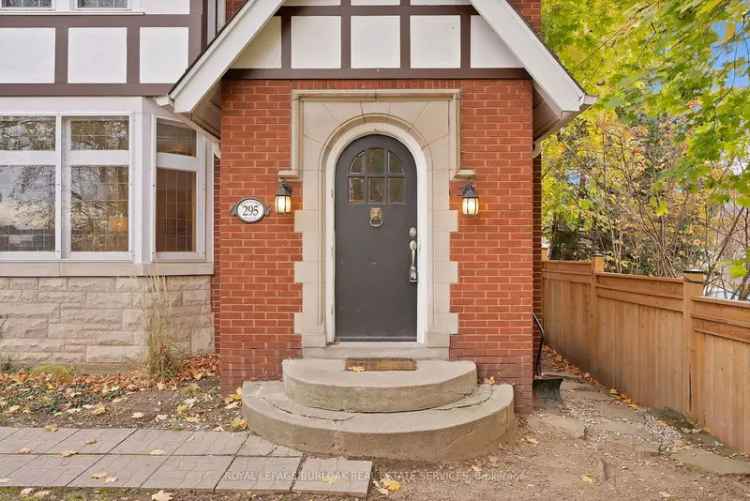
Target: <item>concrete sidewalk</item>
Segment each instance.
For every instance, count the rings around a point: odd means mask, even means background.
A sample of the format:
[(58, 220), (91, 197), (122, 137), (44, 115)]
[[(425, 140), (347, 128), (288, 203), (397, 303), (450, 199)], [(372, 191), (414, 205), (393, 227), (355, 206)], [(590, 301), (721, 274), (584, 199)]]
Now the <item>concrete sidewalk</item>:
[(0, 487), (71, 487), (120, 488), (229, 490), (342, 494), (351, 496), (366, 497), (373, 463), (366, 461), (353, 461), (342, 458), (327, 459), (306, 457), (299, 451), (276, 445), (250, 433), (173, 431), (145, 429), (0, 428)]

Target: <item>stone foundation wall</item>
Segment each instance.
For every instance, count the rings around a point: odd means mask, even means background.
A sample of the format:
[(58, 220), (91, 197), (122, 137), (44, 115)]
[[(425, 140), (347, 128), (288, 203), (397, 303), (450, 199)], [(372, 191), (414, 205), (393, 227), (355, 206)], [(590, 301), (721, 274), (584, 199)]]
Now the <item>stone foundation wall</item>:
[[(149, 277), (129, 278), (74, 277), (70, 278), (0, 278), (0, 361), (8, 360), (30, 366), (42, 362), (84, 365), (116, 365), (143, 361), (146, 351), (152, 307), (157, 304), (148, 290)], [(172, 334), (179, 350), (188, 356), (214, 351), (214, 335), (209, 276), (167, 277), (167, 296), (169, 300)]]

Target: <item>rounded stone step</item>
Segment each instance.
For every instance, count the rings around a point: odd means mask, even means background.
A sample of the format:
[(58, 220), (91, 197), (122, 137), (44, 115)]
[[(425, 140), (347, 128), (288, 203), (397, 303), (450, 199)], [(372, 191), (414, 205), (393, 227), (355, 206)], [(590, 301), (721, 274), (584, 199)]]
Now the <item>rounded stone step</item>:
[(394, 413), (357, 413), (325, 410), (303, 406), (289, 399), (281, 382), (246, 383), (243, 387), (243, 413), (252, 431), (272, 442), (295, 449), (318, 454), (431, 461), (460, 460), (478, 456), (491, 450), (514, 423), (513, 390), (510, 385), (480, 385), (472, 395), (459, 401), (433, 409)]
[(427, 409), (452, 403), (472, 394), (477, 386), (476, 365), (469, 361), (443, 361), (423, 360), (417, 361), (417, 369), (413, 371), (377, 371), (355, 372), (345, 370), (345, 360), (309, 359), (298, 359), (283, 361), (283, 376), (286, 392), (290, 399), (302, 405), (321, 409), (357, 412), (401, 412)]

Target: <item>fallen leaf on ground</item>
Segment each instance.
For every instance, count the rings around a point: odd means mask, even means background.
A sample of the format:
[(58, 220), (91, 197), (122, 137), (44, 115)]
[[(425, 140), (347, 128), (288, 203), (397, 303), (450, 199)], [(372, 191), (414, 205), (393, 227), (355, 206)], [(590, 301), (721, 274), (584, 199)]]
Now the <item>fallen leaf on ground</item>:
[(484, 380), (484, 384), (493, 385), (496, 383), (495, 380), (495, 378), (491, 376), (492, 377), (486, 378)]
[(238, 417), (233, 420), (230, 425), (233, 430), (238, 431), (242, 431), (247, 429), (248, 425), (247, 421), (243, 419)]
[(225, 410), (230, 410), (238, 408), (240, 404), (240, 402), (236, 401), (233, 402), (225, 406)]
[(382, 480), (381, 478), (381, 483), (385, 489), (386, 489), (390, 492), (398, 492), (401, 488), (401, 483), (393, 479), (388, 475), (386, 474)]
[(160, 414), (156, 416), (155, 420), (158, 421), (163, 421), (167, 420), (168, 416), (165, 414)]
[(33, 497), (38, 499), (42, 499), (46, 497), (52, 493), (49, 491), (37, 491), (33, 496)]
[(134, 419), (140, 419), (144, 417), (144, 413), (140, 412), (134, 412), (131, 417)]
[(154, 449), (149, 452), (150, 455), (157, 456), (166, 454), (167, 453), (163, 450), (159, 449)]
[(91, 440), (89, 440), (84, 443), (86, 445), (93, 445), (97, 443), (97, 440), (93, 439)]
[(664, 491), (660, 491), (659, 494), (662, 498), (670, 498), (673, 496), (669, 493)]
[(525, 440), (530, 443), (534, 445), (538, 445), (539, 443), (539, 441), (535, 439), (530, 437), (526, 437)]
[(35, 489), (33, 488), (25, 488), (20, 491), (20, 495), (23, 497), (25, 497), (29, 496), (33, 493)]
[(79, 452), (71, 450), (67, 450), (62, 452), (59, 454), (63, 457), (70, 457), (75, 455)]
[(581, 479), (585, 482), (590, 483), (594, 483), (594, 482), (593, 478), (588, 475), (585, 474), (581, 476)]
[(44, 429), (49, 432), (54, 432), (58, 431), (58, 426), (54, 424), (51, 424), (46, 426), (45, 425)]
[(29, 454), (32, 452), (30, 448), (22, 448), (17, 451), (18, 454)]
[(110, 476), (105, 479), (105, 483), (112, 483), (117, 481), (118, 479), (118, 478), (114, 476)]
[(106, 472), (98, 472), (100, 473), (95, 473), (91, 475), (92, 480), (93, 479), (100, 480), (106, 478), (109, 474)]
[(349, 369), (349, 371), (357, 373), (360, 373), (365, 372), (365, 367), (361, 366), (351, 366)]
[(92, 409), (91, 414), (96, 415), (94, 416), (101, 415), (107, 412), (107, 410), (105, 406), (102, 403), (98, 404)]
[(171, 493), (166, 492), (162, 490), (161, 490), (155, 494), (154, 493), (151, 497), (152, 501), (172, 501), (173, 497)]

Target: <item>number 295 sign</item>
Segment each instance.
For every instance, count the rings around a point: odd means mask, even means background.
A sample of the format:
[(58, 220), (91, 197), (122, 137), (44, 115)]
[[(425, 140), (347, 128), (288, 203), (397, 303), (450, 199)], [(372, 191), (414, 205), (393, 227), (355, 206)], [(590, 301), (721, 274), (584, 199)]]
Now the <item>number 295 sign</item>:
[(246, 223), (256, 223), (262, 220), (267, 214), (267, 210), (263, 203), (255, 198), (249, 197), (243, 199), (236, 203), (232, 210), (232, 214), (238, 217), (242, 221)]

